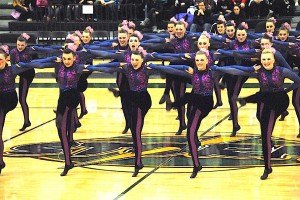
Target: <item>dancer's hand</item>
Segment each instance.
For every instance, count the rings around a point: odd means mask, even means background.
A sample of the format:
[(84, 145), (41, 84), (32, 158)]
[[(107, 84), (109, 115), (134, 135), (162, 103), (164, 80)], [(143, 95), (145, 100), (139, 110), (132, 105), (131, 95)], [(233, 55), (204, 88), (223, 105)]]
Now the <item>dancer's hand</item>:
[(193, 68), (189, 67), (188, 70), (186, 70), (187, 73), (192, 74), (193, 74)]
[(255, 64), (253, 67), (255, 71), (259, 70), (261, 67), (261, 65), (259, 65)]
[(62, 59), (60, 57), (56, 57), (56, 58), (55, 62), (60, 63), (62, 62)]

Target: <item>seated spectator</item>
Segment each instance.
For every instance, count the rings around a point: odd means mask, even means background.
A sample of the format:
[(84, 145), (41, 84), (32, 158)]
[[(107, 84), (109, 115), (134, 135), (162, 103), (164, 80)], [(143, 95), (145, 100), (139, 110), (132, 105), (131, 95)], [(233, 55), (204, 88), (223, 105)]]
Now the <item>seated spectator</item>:
[[(216, 11), (216, 4), (215, 0), (203, 0), (205, 5), (206, 9), (211, 11), (211, 13), (215, 13)], [(198, 0), (194, 1), (196, 2), (196, 4), (200, 1)]]
[(233, 2), (230, 0), (218, 0), (217, 3), (215, 11), (215, 13), (224, 15), (231, 13), (233, 8)]
[(188, 8), (189, 8), (189, 7), (194, 5), (193, 0), (175, 0), (173, 5), (174, 5), (172, 9), (174, 10), (173, 16), (180, 13), (186, 13)]
[(96, 0), (94, 3), (94, 21), (96, 21), (101, 19), (108, 20), (116, 20), (117, 13), (119, 1), (121, 0)]
[(152, 0), (148, 2), (147, 6), (149, 10), (147, 13), (147, 16), (144, 21), (141, 22), (141, 26), (153, 25), (152, 26), (152, 30), (153, 32), (157, 32), (157, 25), (158, 19), (161, 15), (163, 10), (163, 4), (161, 0)]
[(235, 5), (239, 5), (241, 9), (243, 9), (247, 6), (246, 5), (247, 0), (232, 0), (233, 4)]
[[(48, 15), (48, 0), (36, 0), (36, 19), (37, 21), (46, 20)], [(49, 21), (49, 18), (48, 19)]]
[(20, 15), (18, 19), (18, 20), (23, 21), (32, 21), (32, 18), (33, 14), (31, 10), (30, 9), (28, 3), (27, 5), (25, 4), (29, 2), (27, 2), (24, 0), (13, 0), (13, 6), (16, 11), (20, 13)]
[(273, 10), (273, 16), (277, 17), (278, 18), (280, 16), (287, 16), (292, 15), (294, 14), (295, 6), (295, 1), (293, 0), (275, 0), (271, 1), (271, 10)]
[(241, 10), (240, 6), (236, 4), (236, 6), (235, 4), (233, 8), (233, 12), (232, 12), (227, 16), (227, 20), (234, 20), (236, 24), (240, 24), (245, 21), (246, 17), (245, 16), (245, 12), (242, 10)]
[(269, 5), (267, 1), (265, 0), (251, 0), (249, 4), (249, 17), (251, 18), (255, 18), (266, 17), (269, 13)]
[[(198, 8), (197, 9), (194, 13), (194, 15), (193, 24), (191, 25), (190, 32), (205, 31), (209, 32), (211, 27), (212, 19), (212, 14), (210, 10), (206, 9), (206, 7), (204, 3), (204, 1), (200, 0), (197, 5)], [(202, 29), (204, 30), (199, 30)]]

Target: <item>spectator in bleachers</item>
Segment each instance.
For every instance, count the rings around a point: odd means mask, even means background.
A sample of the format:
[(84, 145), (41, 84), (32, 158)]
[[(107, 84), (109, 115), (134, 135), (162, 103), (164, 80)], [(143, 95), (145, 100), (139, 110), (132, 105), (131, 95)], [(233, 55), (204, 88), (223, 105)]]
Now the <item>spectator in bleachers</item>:
[(266, 17), (269, 13), (269, 5), (267, 1), (268, 0), (251, 0), (249, 4), (249, 17), (252, 18), (257, 18)]
[(230, 0), (218, 0), (217, 3), (215, 11), (215, 13), (224, 15), (231, 13), (233, 8), (233, 2)]
[[(36, 20), (39, 21), (43, 20), (47, 20), (48, 12), (48, 0), (36, 0)], [(48, 19), (49, 21), (49, 18)]]
[(295, 4), (295, 0), (272, 0), (271, 3), (271, 10), (273, 10), (273, 15), (278, 18), (280, 16), (287, 16), (292, 15), (294, 14)]
[(114, 20), (116, 19), (119, 2), (121, 0), (95, 0), (94, 5), (94, 20), (96, 21), (100, 19), (109, 20)]
[(244, 10), (241, 10), (240, 6), (236, 4), (235, 6), (234, 4), (233, 10), (234, 11), (230, 13), (227, 17), (228, 20), (235, 20), (233, 21), (237, 24), (240, 24), (245, 21), (246, 18)]
[(197, 9), (194, 13), (194, 15), (193, 24), (191, 25), (190, 32), (192, 32), (205, 31), (210, 32), (210, 30), (212, 22), (212, 15), (211, 10), (206, 9), (206, 7), (203, 0), (199, 0), (197, 4)]
[(193, 0), (174, 0), (174, 3), (172, 7), (173, 12), (173, 16), (174, 15), (181, 13), (186, 13), (188, 8), (191, 6), (195, 5), (194, 4)]
[(28, 1), (24, 0), (13, 0), (13, 6), (16, 11), (20, 13), (20, 15), (19, 20), (22, 21), (32, 21), (32, 17), (33, 15), (32, 11), (31, 11), (29, 6)]
[(157, 24), (158, 20), (162, 14), (163, 9), (163, 5), (161, 0), (151, 0), (147, 3), (147, 7), (149, 11), (148, 10), (147, 15), (144, 21), (141, 22), (141, 26), (153, 25), (152, 26), (152, 30), (153, 32), (157, 32)]
[(232, 0), (233, 4), (235, 5), (239, 5), (241, 9), (243, 9), (247, 6), (246, 5), (247, 0)]
[[(203, 0), (205, 5), (206, 9), (211, 11), (211, 13), (215, 13), (216, 9), (216, 4), (215, 0)], [(195, 0), (196, 4), (200, 1), (199, 0)]]

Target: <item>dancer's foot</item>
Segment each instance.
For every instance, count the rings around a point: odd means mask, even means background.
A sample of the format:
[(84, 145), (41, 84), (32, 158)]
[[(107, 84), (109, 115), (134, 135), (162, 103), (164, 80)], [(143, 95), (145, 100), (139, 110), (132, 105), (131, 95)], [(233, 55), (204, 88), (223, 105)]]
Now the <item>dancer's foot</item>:
[(232, 116), (230, 115), (228, 118), (228, 120), (232, 120)]
[(259, 178), (262, 180), (264, 180), (268, 178), (268, 175), (272, 173), (272, 168), (268, 169), (265, 169), (263, 175)]
[(120, 95), (120, 91), (117, 90), (113, 88), (108, 88), (109, 91), (113, 93), (114, 97), (119, 97)]
[(238, 98), (237, 100), (241, 106), (245, 106), (246, 104), (246, 102), (244, 98)]
[(215, 108), (222, 106), (224, 104), (222, 102), (218, 102), (214, 105), (213, 109), (217, 109)]
[(129, 128), (129, 127), (126, 126), (122, 132), (122, 134), (126, 134), (128, 132)]
[(143, 164), (139, 166), (135, 166), (135, 169), (133, 174), (132, 177), (136, 177), (138, 175), (139, 171), (140, 170), (145, 166)]
[(6, 165), (4, 162), (1, 164), (0, 165), (0, 175), (3, 168), (4, 169)]
[(88, 114), (88, 113), (87, 109), (86, 111), (82, 111), (79, 116), (78, 118), (80, 119), (83, 118), (84, 115)]
[(166, 102), (166, 110), (169, 111), (173, 108), (174, 108), (172, 103), (170, 102)]
[(198, 167), (194, 167), (193, 170), (192, 174), (191, 174), (190, 178), (195, 178), (200, 170), (202, 169), (202, 167), (200, 164)]
[(235, 137), (237, 132), (238, 131), (239, 131), (241, 127), (240, 126), (239, 124), (238, 126), (234, 127), (233, 126), (233, 130), (230, 136), (231, 137)]
[(279, 121), (284, 121), (285, 117), (289, 115), (289, 112), (287, 110), (282, 113), (280, 118)]
[(221, 90), (225, 89), (225, 87), (226, 87), (224, 83), (220, 82), (222, 83), (218, 83), (218, 87), (219, 86)]
[(185, 130), (187, 128), (185, 124), (184, 126), (179, 127), (179, 128), (175, 135), (181, 135), (183, 130)]
[(71, 141), (70, 142), (70, 146), (75, 146), (77, 143), (73, 140)]
[(160, 100), (159, 103), (160, 104), (162, 104), (166, 102), (171, 102), (170, 97), (170, 95), (168, 94), (163, 94), (163, 95)]
[(31, 126), (31, 122), (27, 122), (29, 123), (24, 123), (22, 128), (18, 130), (20, 131), (24, 131), (27, 127)]
[(74, 167), (74, 164), (72, 163), (69, 165), (65, 165), (64, 171), (59, 175), (61, 176), (65, 176), (69, 173), (67, 172)]

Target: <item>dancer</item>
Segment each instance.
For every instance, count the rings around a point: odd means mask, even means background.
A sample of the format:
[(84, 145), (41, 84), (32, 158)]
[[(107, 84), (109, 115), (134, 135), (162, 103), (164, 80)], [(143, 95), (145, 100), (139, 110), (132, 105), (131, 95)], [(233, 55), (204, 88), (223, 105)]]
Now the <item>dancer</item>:
[[(259, 82), (261, 91), (257, 93), (255, 98), (253, 100), (253, 95), (248, 97), (239, 99), (239, 100), (243, 106), (246, 103), (258, 103), (259, 107), (257, 111), (257, 117), (260, 123), (262, 143), (263, 155), (265, 168), (260, 180), (265, 180), (272, 171), (271, 164), (271, 138), (277, 118), (286, 110), (289, 104), (289, 98), (287, 92), (300, 87), (300, 77), (290, 70), (285, 68), (279, 67), (275, 65), (275, 60), (274, 53), (269, 49), (262, 50), (261, 59), (262, 68), (258, 67), (240, 67), (238, 66), (236, 70), (231, 70), (223, 69), (222, 71), (227, 73), (231, 73), (237, 75), (246, 75), (257, 78)], [(285, 92), (284, 90), (284, 78), (288, 78), (294, 82)]]
[[(29, 69), (31, 70), (27, 70), (22, 73), (18, 74), (20, 78), (19, 83), (19, 100), (22, 110), (24, 119), (24, 123), (22, 127), (18, 130), (23, 131), (28, 127), (32, 125), (31, 124), (29, 117), (29, 108), (27, 102), (27, 97), (29, 89), (30, 86), (33, 80), (35, 75), (35, 70), (33, 69)], [(27, 46), (27, 42), (30, 37), (27, 33), (22, 33), (17, 39), (17, 47), (11, 50), (10, 53), (10, 58), (11, 64), (15, 64), (19, 62), (30, 62), (32, 59), (32, 55), (33, 51)]]
[(129, 82), (130, 87), (129, 91), (120, 91), (119, 94), (121, 97), (126, 98), (130, 105), (129, 109), (130, 125), (134, 147), (135, 157), (135, 168), (134, 172), (132, 176), (134, 177), (138, 175), (139, 171), (144, 167), (141, 157), (142, 151), (142, 146), (141, 135), (145, 117), (152, 104), (150, 95), (147, 90), (149, 76), (157, 71), (151, 69), (155, 69), (165, 71), (172, 70), (171, 67), (156, 67), (156, 65), (152, 65), (146, 66), (144, 58), (146, 51), (131, 51), (131, 59), (130, 63), (122, 63), (118, 62), (102, 64), (87, 67), (88, 70), (94, 70), (108, 72), (112, 72), (110, 68), (112, 68), (125, 74)]
[(71, 136), (75, 130), (75, 110), (79, 103), (79, 92), (77, 88), (79, 79), (85, 65), (76, 63), (76, 49), (71, 50), (72, 45), (68, 45), (68, 48), (63, 51), (61, 61), (59, 58), (57, 61), (56, 57), (52, 57), (44, 59), (34, 60), (29, 63), (18, 63), (22, 67), (37, 67), (35, 68), (54, 67), (57, 72), (57, 83), (58, 81), (60, 91), (59, 96), (56, 115), (56, 125), (62, 148), (64, 153), (65, 161), (65, 166), (63, 172), (59, 175), (64, 176), (68, 175), (68, 171), (74, 167), (74, 165), (71, 160), (70, 146)]
[[(17, 74), (21, 74), (32, 69), (28, 69), (20, 68), (16, 65), (8, 66), (7, 61), (9, 54), (9, 49), (7, 45), (2, 45), (0, 48), (0, 175), (2, 170), (6, 166), (3, 160), (4, 143), (2, 137), (5, 120), (7, 113), (13, 110), (16, 106), (18, 102), (18, 99), (15, 87), (15, 79), (17, 75)], [(19, 98), (22, 98), (21, 94)]]

